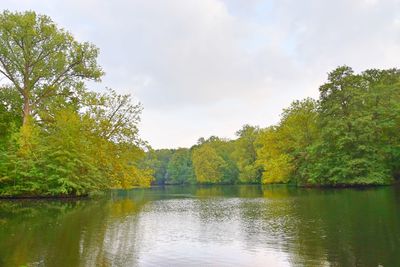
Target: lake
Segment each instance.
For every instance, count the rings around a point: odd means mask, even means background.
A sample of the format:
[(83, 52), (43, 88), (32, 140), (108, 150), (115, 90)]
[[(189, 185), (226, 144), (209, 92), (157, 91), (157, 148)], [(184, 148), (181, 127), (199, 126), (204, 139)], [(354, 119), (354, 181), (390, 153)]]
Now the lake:
[(282, 186), (254, 186), (197, 186), (184, 187), (176, 186), (156, 187), (148, 189), (116, 190), (96, 199), (78, 200), (40, 200), (0, 201), (0, 266), (214, 266), (400, 266), (400, 187), (385, 187), (362, 189), (304, 189)]

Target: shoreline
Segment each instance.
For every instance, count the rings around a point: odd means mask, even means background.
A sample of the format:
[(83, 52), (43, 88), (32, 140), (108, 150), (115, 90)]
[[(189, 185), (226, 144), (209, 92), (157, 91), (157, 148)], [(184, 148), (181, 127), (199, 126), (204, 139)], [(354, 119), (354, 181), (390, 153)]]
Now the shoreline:
[[(396, 186), (400, 185), (400, 181), (397, 181), (390, 184), (377, 184), (351, 185), (347, 184), (329, 185), (299, 185), (279, 183), (269, 184), (256, 184), (252, 183), (246, 184), (204, 184), (182, 185), (177, 184), (175, 185), (170, 184), (160, 185), (153, 185), (149, 187), (143, 187), (143, 189), (150, 188), (177, 186), (184, 187), (192, 186), (199, 187), (225, 186), (286, 186), (294, 188), (305, 189), (327, 190), (332, 189), (352, 189), (359, 190), (383, 187)], [(22, 200), (78, 200), (88, 200), (93, 198), (90, 194), (86, 194), (81, 196), (71, 195), (52, 196), (40, 195), (34, 195), (26, 196), (22, 195), (18, 196), (0, 196), (0, 200), (9, 200), (13, 201)], [(117, 190), (125, 190), (123, 189), (114, 189)]]
[(73, 200), (90, 199), (89, 193), (81, 196), (72, 196), (74, 195), (68, 196), (70, 195), (54, 196), (38, 195), (32, 196), (22, 196), (24, 195), (18, 196), (0, 196), (0, 200)]

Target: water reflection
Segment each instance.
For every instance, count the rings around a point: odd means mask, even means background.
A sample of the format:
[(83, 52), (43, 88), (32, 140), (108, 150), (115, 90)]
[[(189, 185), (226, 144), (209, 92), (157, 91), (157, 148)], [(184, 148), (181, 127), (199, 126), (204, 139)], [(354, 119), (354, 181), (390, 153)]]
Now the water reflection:
[(200, 187), (163, 187), (111, 192), (104, 198), (93, 200), (67, 201), (0, 201), (0, 266), (163, 266), (167, 265), (188, 266), (337, 266), (400, 266), (400, 217), (399, 188), (387, 187), (363, 190), (316, 190), (279, 186), (204, 186)]

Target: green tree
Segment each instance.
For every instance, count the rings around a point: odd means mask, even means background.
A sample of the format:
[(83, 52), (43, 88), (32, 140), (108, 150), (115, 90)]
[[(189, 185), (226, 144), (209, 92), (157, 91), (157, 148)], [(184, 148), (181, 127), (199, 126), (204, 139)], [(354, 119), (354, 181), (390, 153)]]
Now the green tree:
[(314, 183), (332, 185), (350, 185), (383, 184), (391, 183), (399, 168), (399, 143), (398, 134), (394, 134), (399, 130), (400, 113), (399, 105), (400, 101), (399, 70), (368, 70), (360, 74), (355, 74), (351, 68), (345, 66), (338, 68), (329, 74), (328, 82), (320, 87), (320, 118), (319, 127), (321, 131), (321, 140), (313, 147), (313, 156), (310, 160), (308, 183)]
[(22, 115), (21, 111), (22, 101), (19, 94), (16, 91), (9, 87), (0, 88), (0, 150), (6, 147), (6, 142), (10, 139), (11, 135), (19, 129), (21, 125), (22, 119)]
[(90, 43), (78, 43), (71, 34), (60, 28), (48, 17), (44, 15), (39, 15), (32, 11), (22, 12), (24, 13), (4, 11), (0, 16), (0, 74), (9, 81), (14, 89), (18, 91), (23, 101), (23, 125), (27, 123), (29, 115), (37, 119), (44, 110), (47, 104), (56, 96), (63, 96), (63, 99), (74, 98), (74, 92), (82, 88), (84, 80), (93, 80), (98, 81), (103, 74), (102, 70), (97, 64), (98, 49)]
[[(36, 124), (32, 119), (15, 135), (10, 145), (0, 156), (0, 195), (22, 195), (26, 196), (47, 195), (83, 195), (92, 191), (110, 188), (129, 188), (135, 186), (149, 186), (152, 179), (151, 170), (142, 168), (137, 164), (144, 155), (144, 151), (139, 145), (140, 141), (136, 135), (136, 128), (131, 126), (133, 122), (125, 119), (138, 116), (140, 109), (130, 109), (130, 101), (124, 101), (130, 97), (122, 97), (111, 91), (100, 95), (96, 94), (89, 94), (91, 103), (99, 103), (96, 107), (86, 107), (84, 112), (78, 112), (73, 104), (70, 108), (63, 108), (54, 113), (53, 121), (44, 126)], [(110, 120), (110, 114), (122, 118), (113, 124)], [(92, 100), (97, 95), (98, 101)], [(117, 113), (123, 109), (123, 114)], [(130, 142), (136, 139), (136, 143)], [(110, 122), (113, 126), (109, 126)]]
[(153, 170), (153, 177), (155, 183), (161, 185), (166, 183), (169, 175), (167, 170), (170, 159), (174, 153), (174, 149), (164, 149), (154, 150), (149, 148), (144, 159), (140, 163), (143, 168), (147, 168)]
[(19, 195), (29, 196), (44, 195), (83, 195), (95, 190), (110, 188), (129, 188), (135, 186), (149, 186), (152, 180), (152, 171), (148, 168), (141, 168), (138, 163), (144, 155), (143, 148), (147, 145), (138, 136), (138, 124), (142, 108), (140, 104), (134, 103), (129, 95), (120, 95), (111, 89), (103, 93), (94, 93), (86, 90), (84, 84), (86, 80), (99, 80), (103, 73), (97, 62), (98, 49), (89, 43), (79, 43), (66, 31), (58, 28), (50, 18), (33, 12), (15, 13), (4, 11), (0, 16), (0, 76), (10, 83), (0, 89), (0, 195), (14, 196)]
[(167, 168), (167, 174), (168, 172), (167, 181), (168, 184), (191, 184), (195, 182), (195, 178), (191, 156), (191, 151), (186, 148), (180, 148), (176, 150), (175, 149), (174, 153), (170, 159)]

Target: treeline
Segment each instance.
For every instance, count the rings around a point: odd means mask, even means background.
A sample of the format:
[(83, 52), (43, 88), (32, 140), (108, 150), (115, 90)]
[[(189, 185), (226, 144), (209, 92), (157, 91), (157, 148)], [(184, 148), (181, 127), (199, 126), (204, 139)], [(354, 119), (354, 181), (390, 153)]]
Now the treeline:
[(280, 123), (263, 129), (247, 125), (237, 132), (238, 139), (228, 140), (212, 136), (208, 139), (200, 138), (197, 144), (190, 148), (168, 149), (149, 151), (143, 164), (153, 169), (155, 182), (159, 184), (179, 184), (192, 183), (215, 184), (256, 183), (287, 183), (302, 186), (382, 185), (394, 183), (400, 176), (400, 71), (396, 69), (383, 70), (373, 69), (357, 74), (349, 67), (342, 66), (329, 73), (328, 81), (319, 88), (320, 96), (318, 101), (310, 98), (294, 102), (282, 113)]
[(4, 11), (0, 16), (0, 76), (2, 83), (0, 90), (0, 196), (76, 196), (107, 188), (127, 188), (137, 185), (145, 186), (150, 185), (151, 177), (150, 170), (142, 169), (138, 166), (138, 162), (144, 155), (144, 143), (139, 139), (137, 125), (142, 107), (138, 104), (133, 103), (129, 95), (119, 95), (113, 90), (109, 89), (104, 93), (96, 93), (87, 90), (84, 81), (99, 81), (104, 74), (97, 62), (98, 50), (93, 44), (77, 42), (71, 34), (60, 28), (48, 17), (31, 12), (15, 13)]

